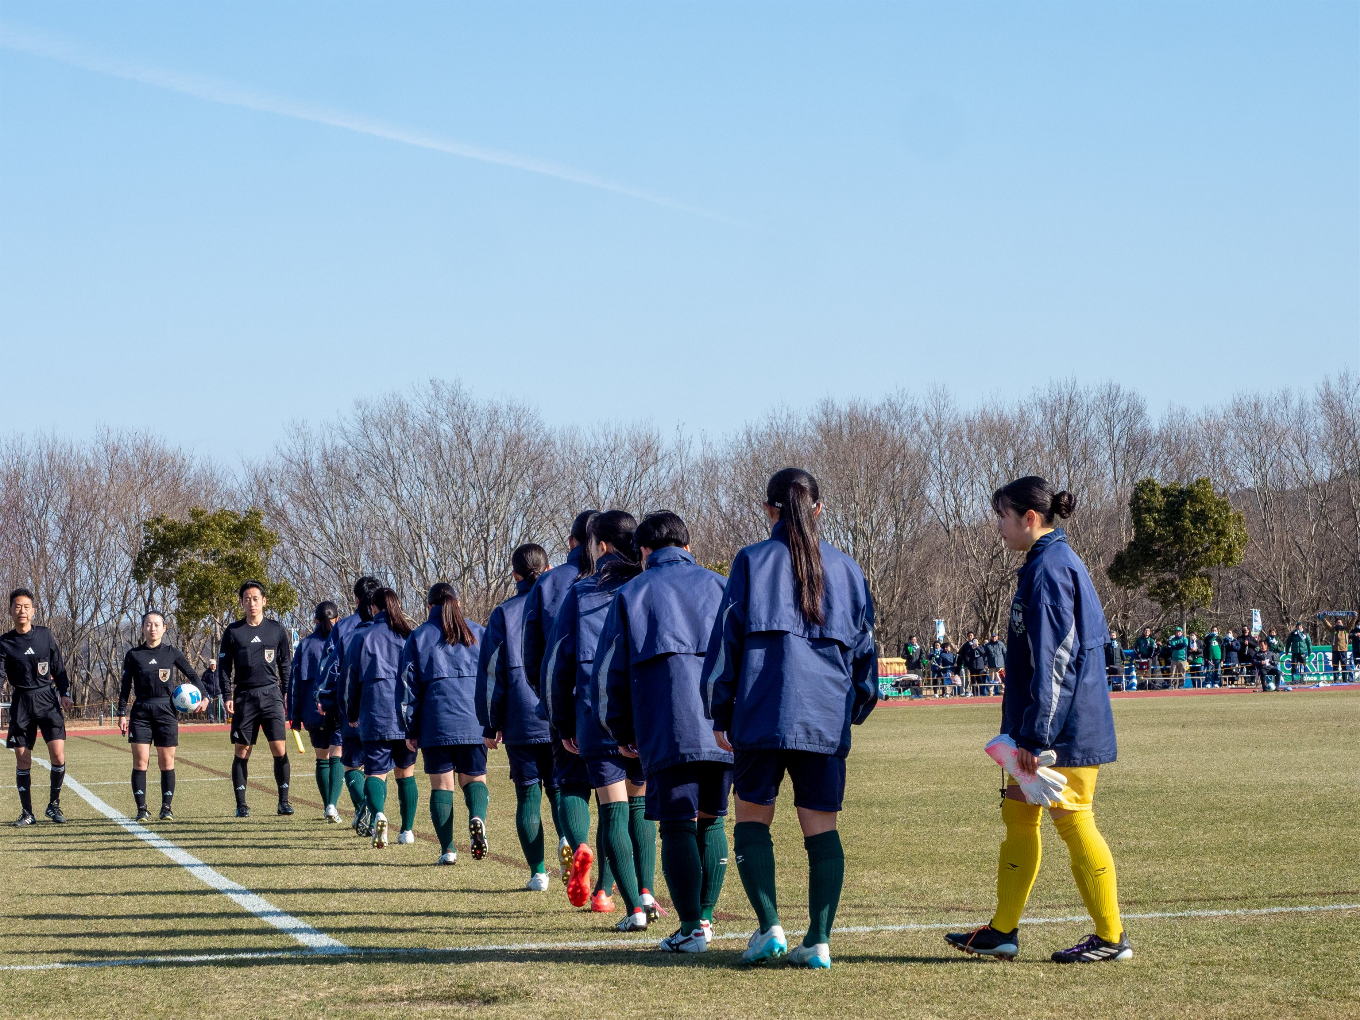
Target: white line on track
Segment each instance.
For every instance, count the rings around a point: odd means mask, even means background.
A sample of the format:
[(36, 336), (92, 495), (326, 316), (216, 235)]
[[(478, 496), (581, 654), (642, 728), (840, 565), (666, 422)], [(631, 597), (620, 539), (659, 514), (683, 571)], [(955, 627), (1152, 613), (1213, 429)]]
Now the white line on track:
[[(605, 948), (638, 949), (655, 947), (659, 939), (602, 939), (585, 941), (524, 943), (437, 948), (407, 947), (389, 948), (367, 947), (330, 950), (330, 956), (408, 956), (501, 953)], [(165, 955), (131, 958), (0, 966), (0, 971), (30, 971), (156, 965), (170, 965), (303, 958), (317, 955), (313, 951), (285, 950), (210, 954)], [(1122, 915), (1124, 920), (1199, 919), (1223, 919), (1289, 914), (1360, 910), (1360, 903), (1345, 903), (1222, 910), (1193, 910)], [(957, 922), (835, 927), (832, 933), (836, 935), (871, 933), (945, 930), (967, 926)], [(1086, 914), (1074, 916), (1021, 919), (1021, 924), (1036, 925), (1088, 921)], [(715, 934), (714, 940), (736, 940), (748, 938), (745, 933)], [(788, 936), (802, 935), (803, 931), (788, 931)]]
[[(206, 885), (221, 892), (239, 906), (295, 939), (313, 953), (348, 953), (349, 947), (278, 908), (265, 899), (218, 872), (165, 838), (137, 823), (108, 804), (68, 774), (64, 785), (101, 814), (160, 851)], [(50, 762), (35, 756), (33, 760), (50, 770)]]

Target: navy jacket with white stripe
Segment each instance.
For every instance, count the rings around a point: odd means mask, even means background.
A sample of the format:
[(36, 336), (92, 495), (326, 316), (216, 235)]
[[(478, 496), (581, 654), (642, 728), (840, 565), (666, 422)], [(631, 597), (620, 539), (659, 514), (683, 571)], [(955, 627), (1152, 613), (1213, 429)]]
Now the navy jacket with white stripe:
[(1110, 634), (1102, 607), (1085, 566), (1067, 542), (1064, 531), (1059, 528), (1040, 538), (1031, 548), (1021, 569), (1009, 623), (1001, 732), (1034, 754), (1048, 748), (1056, 751), (1058, 767), (1079, 767), (1103, 764), (1116, 760), (1116, 740), (1105, 669), (1104, 646)]
[(400, 660), (406, 639), (389, 627), (387, 612), (378, 612), (369, 627), (356, 630), (346, 650), (342, 680), (345, 692), (344, 706), (349, 721), (357, 726), (359, 737), (366, 742), (402, 741), (407, 737), (404, 716), (405, 686), (401, 679)]
[(288, 716), (290, 722), (300, 722), (307, 728), (322, 726), (325, 720), (317, 708), (317, 690), (323, 677), (321, 667), (329, 635), (323, 637), (317, 629), (299, 642), (295, 652), (289, 679)]
[(401, 650), (400, 667), (404, 737), (416, 740), (421, 748), (482, 744), (483, 732), (476, 703), (479, 657), (485, 632), (478, 623), (466, 621), (476, 643), (469, 646), (445, 641), (442, 627), (442, 607), (431, 608), (427, 621), (412, 632)]
[(521, 579), (517, 584), (517, 594), (497, 606), (490, 615), (483, 637), (477, 675), (477, 713), (485, 737), (494, 737), (499, 731), (506, 745), (544, 744), (550, 741), (549, 725), (538, 713), (539, 699), (527, 682), (522, 657), (522, 638), (524, 609), (535, 582)]
[(521, 645), (521, 659), (527, 683), (536, 694), (543, 696), (541, 672), (555, 618), (570, 587), (579, 577), (580, 562), (585, 551), (578, 547), (571, 550), (565, 562), (543, 573), (531, 588), (524, 606)]

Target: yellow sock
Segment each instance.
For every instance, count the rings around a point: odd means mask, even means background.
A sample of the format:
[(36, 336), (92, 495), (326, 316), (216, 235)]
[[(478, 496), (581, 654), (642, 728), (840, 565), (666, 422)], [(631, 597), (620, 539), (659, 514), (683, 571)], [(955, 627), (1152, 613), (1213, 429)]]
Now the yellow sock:
[(998, 931), (1009, 932), (1016, 929), (1039, 870), (1042, 855), (1040, 829), (1042, 809), (1038, 806), (1006, 798), (1002, 803), (1002, 818), (1008, 832), (1000, 848), (997, 881), (997, 909), (990, 925)]
[(1123, 930), (1118, 906), (1116, 874), (1112, 855), (1106, 842), (1096, 827), (1092, 811), (1072, 812), (1055, 820), (1055, 827), (1068, 847), (1073, 875), (1083, 900), (1095, 923), (1096, 935), (1107, 941), (1117, 941)]

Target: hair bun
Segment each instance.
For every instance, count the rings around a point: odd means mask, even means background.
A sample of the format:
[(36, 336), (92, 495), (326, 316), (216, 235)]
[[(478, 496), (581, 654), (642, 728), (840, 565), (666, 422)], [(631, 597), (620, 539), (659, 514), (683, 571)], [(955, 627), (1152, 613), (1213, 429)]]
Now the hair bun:
[(1060, 518), (1066, 519), (1073, 513), (1076, 503), (1076, 498), (1070, 491), (1062, 490), (1053, 496), (1051, 504), (1051, 512)]

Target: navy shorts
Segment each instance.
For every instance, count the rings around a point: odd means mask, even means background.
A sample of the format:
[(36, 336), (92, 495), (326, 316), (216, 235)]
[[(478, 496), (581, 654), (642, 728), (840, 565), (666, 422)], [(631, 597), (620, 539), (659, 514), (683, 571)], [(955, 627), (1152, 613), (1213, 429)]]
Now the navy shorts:
[(584, 761), (581, 757), (566, 750), (558, 739), (554, 738), (552, 744), (553, 766), (553, 776), (557, 787), (562, 790), (569, 786), (588, 787), (592, 786)]
[(727, 815), (730, 790), (733, 782), (733, 765), (724, 762), (699, 761), (679, 764), (654, 773), (647, 778), (645, 816), (649, 820), (660, 822), (692, 820), (700, 813), (720, 817)]
[(340, 729), (342, 744), (342, 761), (345, 768), (350, 769), (361, 769), (364, 765), (364, 746), (356, 731), (352, 729)]
[(646, 782), (640, 759), (626, 757), (618, 752), (607, 757), (585, 759), (584, 763), (590, 786), (597, 789), (625, 780), (639, 785)]
[(511, 777), (516, 786), (526, 787), (541, 781), (546, 789), (555, 790), (557, 786), (555, 776), (553, 749), (550, 743), (505, 745), (508, 758)]
[(737, 795), (741, 800), (754, 804), (769, 805), (775, 803), (786, 769), (792, 782), (795, 806), (817, 811), (838, 812), (842, 810), (846, 778), (845, 758), (816, 752), (778, 749), (746, 750), (735, 751), (734, 782)]
[(483, 744), (478, 743), (421, 748), (424, 762), (424, 771), (427, 775), (444, 774), (454, 771), (462, 775), (481, 776), (486, 774), (487, 750)]
[(403, 739), (384, 741), (363, 741), (363, 766), (366, 776), (382, 776), (396, 768), (406, 768), (415, 764), (416, 752), (410, 750)]
[(330, 727), (324, 724), (306, 727), (306, 731), (313, 749), (342, 747), (344, 738), (339, 728)]

